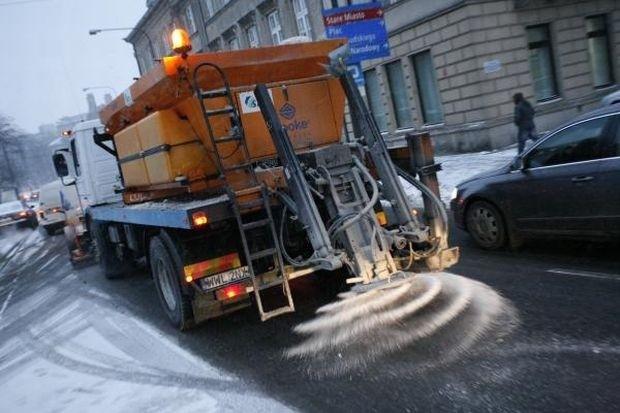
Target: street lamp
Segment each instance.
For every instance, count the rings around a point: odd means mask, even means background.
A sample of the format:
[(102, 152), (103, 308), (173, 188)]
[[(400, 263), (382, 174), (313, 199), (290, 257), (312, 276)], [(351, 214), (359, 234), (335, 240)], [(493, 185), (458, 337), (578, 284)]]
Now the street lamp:
[(153, 43), (147, 32), (142, 29), (134, 27), (130, 27), (128, 28), (104, 28), (90, 29), (88, 33), (92, 36), (96, 35), (102, 32), (115, 31), (130, 31), (135, 30), (139, 32), (147, 39), (149, 46), (152, 61), (156, 59), (156, 56), (154, 48)]
[(108, 86), (92, 86), (90, 87), (81, 88), (83, 92), (86, 92), (90, 90), (97, 89), (106, 89), (112, 91), (114, 96), (118, 95), (117, 94), (116, 90), (112, 87)]

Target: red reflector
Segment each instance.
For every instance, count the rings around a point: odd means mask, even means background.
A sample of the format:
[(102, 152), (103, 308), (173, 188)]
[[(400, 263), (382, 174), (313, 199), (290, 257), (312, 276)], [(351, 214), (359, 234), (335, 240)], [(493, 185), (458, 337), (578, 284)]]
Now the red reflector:
[(217, 300), (224, 300), (231, 299), (237, 297), (246, 293), (246, 290), (244, 284), (233, 284), (221, 289), (216, 291), (216, 296)]

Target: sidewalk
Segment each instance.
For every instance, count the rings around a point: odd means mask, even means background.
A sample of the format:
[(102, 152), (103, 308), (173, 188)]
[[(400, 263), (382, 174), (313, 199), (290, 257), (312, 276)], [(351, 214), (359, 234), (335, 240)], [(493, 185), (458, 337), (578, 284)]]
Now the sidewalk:
[[(436, 157), (436, 162), (442, 164), (442, 169), (438, 174), (441, 198), (448, 207), (453, 189), (461, 182), (479, 173), (498, 168), (509, 163), (517, 154), (516, 145), (512, 145), (500, 150), (441, 156)], [(410, 196), (415, 206), (422, 205), (422, 202), (418, 192), (408, 184), (403, 181), (406, 189)]]

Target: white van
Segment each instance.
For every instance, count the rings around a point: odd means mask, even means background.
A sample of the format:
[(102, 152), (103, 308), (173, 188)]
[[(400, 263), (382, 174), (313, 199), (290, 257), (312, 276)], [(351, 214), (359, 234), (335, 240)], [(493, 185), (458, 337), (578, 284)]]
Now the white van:
[(42, 227), (49, 236), (53, 235), (65, 226), (66, 216), (65, 211), (77, 207), (77, 197), (75, 194), (75, 189), (71, 187), (63, 187), (59, 179), (41, 186), (39, 196), (39, 205), (36, 209), (40, 227)]

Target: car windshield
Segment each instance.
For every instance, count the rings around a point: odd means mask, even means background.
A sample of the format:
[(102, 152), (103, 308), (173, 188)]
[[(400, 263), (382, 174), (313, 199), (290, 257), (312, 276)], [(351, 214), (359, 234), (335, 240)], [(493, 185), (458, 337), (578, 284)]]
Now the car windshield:
[(17, 201), (14, 201), (6, 203), (0, 204), (0, 214), (4, 214), (13, 212), (18, 211), (24, 209), (24, 208), (21, 202)]

